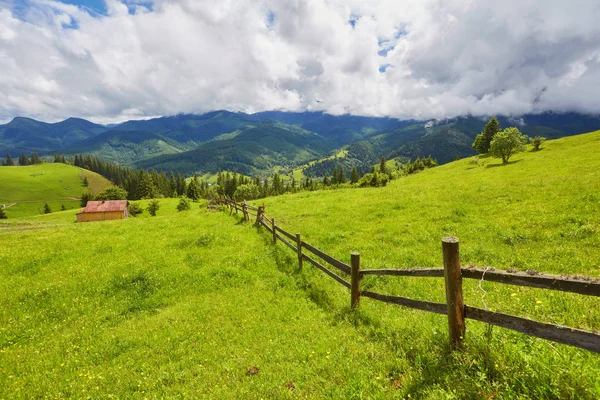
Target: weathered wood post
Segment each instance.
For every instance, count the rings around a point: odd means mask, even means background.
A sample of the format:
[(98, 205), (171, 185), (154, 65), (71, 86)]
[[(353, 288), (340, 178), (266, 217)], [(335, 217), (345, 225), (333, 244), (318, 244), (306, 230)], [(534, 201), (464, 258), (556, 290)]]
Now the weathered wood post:
[(257, 211), (257, 217), (255, 223), (256, 226), (260, 225), (260, 222), (262, 218), (263, 210), (263, 206), (258, 206)]
[(296, 233), (296, 237), (297, 251), (298, 256), (299, 268), (301, 269), (303, 268), (303, 264), (302, 247), (301, 235), (300, 233)]
[(248, 221), (249, 219), (247, 208), (247, 205), (245, 201), (242, 204), (244, 219), (244, 221)]
[(452, 349), (456, 349), (465, 335), (464, 302), (462, 288), (462, 281), (458, 238), (454, 237), (443, 237), (442, 242), (444, 265), (444, 271), (449, 329), (450, 343)]
[(236, 214), (237, 212), (237, 208), (235, 204), (235, 202), (234, 200), (232, 205), (230, 202), (231, 207), (230, 208), (230, 216), (233, 212), (234, 208), (236, 209)]
[(273, 216), (272, 221), (272, 231), (273, 239), (273, 243), (276, 243), (276, 229), (275, 220)]
[(238, 214), (238, 208), (236, 200), (234, 198), (234, 207), (236, 215)]
[(360, 254), (357, 252), (352, 252), (351, 255), (351, 308), (358, 308), (360, 301)]

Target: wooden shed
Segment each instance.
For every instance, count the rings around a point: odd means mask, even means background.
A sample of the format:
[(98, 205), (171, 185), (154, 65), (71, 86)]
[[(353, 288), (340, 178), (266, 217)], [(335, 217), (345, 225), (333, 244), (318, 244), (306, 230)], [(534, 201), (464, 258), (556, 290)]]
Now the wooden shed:
[(104, 201), (88, 201), (85, 208), (76, 214), (78, 222), (85, 222), (98, 221), (122, 219), (128, 218), (127, 200), (108, 200)]

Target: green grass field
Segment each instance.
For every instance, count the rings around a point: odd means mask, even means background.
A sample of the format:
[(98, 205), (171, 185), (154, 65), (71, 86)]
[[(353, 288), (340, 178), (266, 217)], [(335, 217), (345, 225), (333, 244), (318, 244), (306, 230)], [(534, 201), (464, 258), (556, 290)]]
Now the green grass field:
[[(0, 222), (0, 381), (0, 398), (62, 397), (117, 398), (299, 398), (552, 399), (600, 397), (600, 355), (468, 320), (463, 351), (449, 353), (446, 317), (363, 299), (359, 310), (349, 310), (349, 291), (308, 265), (298, 272), (296, 255), (280, 243), (274, 246), (268, 232), (241, 221), (240, 215), (205, 211), (205, 204), (193, 203), (192, 211), (176, 212), (177, 199), (163, 199), (156, 218), (145, 213), (129, 220), (76, 224), (73, 210)], [(441, 236), (454, 235), (460, 237), (462, 264), (600, 276), (600, 158), (600, 132), (545, 143), (541, 151), (518, 154), (507, 166), (495, 159), (463, 160), (392, 181), (387, 187), (307, 192), (265, 199), (267, 213), (289, 232), (300, 232), (306, 241), (347, 262), (351, 251), (360, 251), (363, 268), (441, 266)], [(464, 280), (465, 304), (583, 329), (600, 330), (600, 299), (528, 288)], [(445, 301), (442, 278), (364, 277), (363, 289), (441, 302)], [(255, 366), (260, 373), (246, 375)]]
[[(67, 209), (79, 208), (79, 199), (82, 193), (88, 190), (95, 194), (110, 186), (111, 182), (94, 172), (72, 166), (58, 163), (49, 163), (39, 165), (7, 167), (0, 167), (0, 204), (12, 205), (4, 210), (9, 218), (17, 218), (40, 214), (44, 207), (44, 203), (48, 203), (52, 211), (60, 211), (63, 204)], [(83, 185), (83, 177), (88, 178), (88, 188)]]

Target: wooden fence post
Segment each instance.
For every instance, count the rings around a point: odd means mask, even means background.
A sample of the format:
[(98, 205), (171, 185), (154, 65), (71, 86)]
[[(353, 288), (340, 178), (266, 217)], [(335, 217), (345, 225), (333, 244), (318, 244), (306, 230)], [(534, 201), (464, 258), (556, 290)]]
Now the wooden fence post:
[(464, 305), (462, 286), (462, 281), (458, 238), (454, 237), (443, 237), (442, 242), (444, 265), (444, 271), (446, 294), (449, 332), (451, 348), (454, 349), (458, 347), (465, 334)]
[(234, 207), (236, 215), (238, 214), (238, 208), (236, 200), (234, 198)]
[(303, 268), (303, 264), (302, 247), (301, 235), (300, 233), (296, 233), (296, 240), (298, 257), (299, 267), (301, 269)]
[(242, 205), (243, 210), (244, 221), (248, 221), (249, 219), (247, 208), (247, 204), (244, 202)]
[(351, 308), (358, 308), (360, 301), (360, 254), (357, 252), (352, 252), (351, 255)]
[(262, 207), (260, 206), (258, 206), (257, 211), (257, 217), (255, 223), (256, 227), (257, 226), (260, 224), (262, 211)]
[(276, 227), (275, 223), (275, 219), (273, 217), (272, 220), (272, 231), (273, 239), (273, 243), (276, 243), (276, 231), (275, 227)]

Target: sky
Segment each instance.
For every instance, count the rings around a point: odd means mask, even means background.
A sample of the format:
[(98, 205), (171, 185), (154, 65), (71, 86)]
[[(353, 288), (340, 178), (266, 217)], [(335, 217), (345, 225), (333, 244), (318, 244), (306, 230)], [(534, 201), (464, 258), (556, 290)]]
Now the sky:
[(388, 116), (404, 119), (442, 119), (465, 115), (486, 116), (497, 114), (517, 116), (528, 113), (559, 112), (600, 113), (600, 11), (599, 0), (131, 0), (0, 0), (0, 122), (20, 115), (51, 122), (75, 116), (101, 123), (222, 109), (252, 113), (267, 110), (302, 111), (320, 110), (334, 114)]

